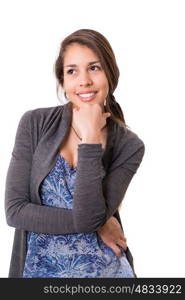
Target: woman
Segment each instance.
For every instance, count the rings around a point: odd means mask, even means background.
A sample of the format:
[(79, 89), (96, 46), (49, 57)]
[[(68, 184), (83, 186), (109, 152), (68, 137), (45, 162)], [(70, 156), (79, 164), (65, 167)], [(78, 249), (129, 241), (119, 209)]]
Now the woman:
[(103, 35), (93, 30), (83, 29), (71, 34), (63, 40), (58, 57), (55, 64), (55, 72), (58, 83), (57, 89), (62, 86), (67, 101), (65, 105), (31, 110), (24, 113), (19, 123), (6, 181), (5, 198), (6, 217), (8, 225), (16, 228), (10, 268), (9, 277), (136, 277), (134, 269), (132, 255), (126, 243), (118, 210), (130, 182), (137, 170), (143, 158), (145, 147), (143, 141), (125, 125), (123, 113), (113, 94), (118, 82), (119, 72), (113, 51), (109, 43)]

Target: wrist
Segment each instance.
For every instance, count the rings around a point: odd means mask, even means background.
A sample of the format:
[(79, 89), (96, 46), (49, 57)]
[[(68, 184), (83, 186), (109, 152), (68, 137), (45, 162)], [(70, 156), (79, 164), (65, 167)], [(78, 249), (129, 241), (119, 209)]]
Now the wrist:
[(86, 139), (82, 139), (81, 144), (83, 143), (96, 144), (101, 144), (101, 141), (98, 139), (94, 139), (88, 138)]
[(101, 143), (101, 139), (99, 135), (97, 134), (88, 134), (90, 135), (83, 136), (82, 139), (81, 143), (92, 143), (97, 144)]

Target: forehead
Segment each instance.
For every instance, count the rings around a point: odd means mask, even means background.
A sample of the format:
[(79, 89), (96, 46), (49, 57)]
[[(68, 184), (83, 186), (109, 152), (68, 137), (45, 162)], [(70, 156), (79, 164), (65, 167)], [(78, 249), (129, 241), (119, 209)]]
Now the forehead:
[(78, 43), (74, 43), (70, 45), (69, 45), (66, 50), (64, 54), (64, 65), (69, 64), (77, 64), (75, 65), (81, 64), (85, 64), (90, 62), (93, 61), (99, 60), (99, 59), (96, 53), (91, 49), (84, 45), (76, 44)]

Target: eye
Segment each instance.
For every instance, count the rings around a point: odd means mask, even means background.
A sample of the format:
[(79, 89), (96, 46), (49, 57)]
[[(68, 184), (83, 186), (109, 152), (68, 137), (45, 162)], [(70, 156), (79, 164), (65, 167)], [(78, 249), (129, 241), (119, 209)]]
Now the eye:
[(69, 69), (67, 72), (67, 74), (73, 74), (74, 69)]
[[(96, 65), (92, 65), (94, 66), (91, 66), (91, 70), (96, 71), (98, 69), (99, 71), (101, 68), (101, 67)], [(97, 69), (95, 69), (96, 67)]]

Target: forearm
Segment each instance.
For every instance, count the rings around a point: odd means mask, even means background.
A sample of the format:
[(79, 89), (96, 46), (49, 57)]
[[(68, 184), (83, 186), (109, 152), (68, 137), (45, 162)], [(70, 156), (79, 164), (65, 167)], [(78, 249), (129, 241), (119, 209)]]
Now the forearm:
[(47, 234), (66, 234), (77, 233), (74, 226), (73, 217), (72, 211), (67, 209), (38, 205), (32, 203), (28, 203), (21, 207), (21, 205), (17, 205), (17, 208), (12, 209), (11, 211), (7, 211), (6, 216), (7, 223), (9, 226), (28, 231)]
[(102, 189), (102, 160), (103, 150), (101, 144), (95, 144), (81, 143), (78, 148), (78, 164), (76, 178), (74, 194), (74, 218), (75, 228), (79, 231), (83, 232), (85, 229), (89, 232), (93, 232), (106, 221), (106, 209), (105, 200), (103, 196)]
[[(87, 178), (85, 170), (89, 169), (86, 159), (80, 158), (81, 163), (79, 164), (81, 171), (79, 171), (82, 182), (84, 182), (84, 187), (77, 183), (81, 190), (77, 189), (77, 197), (78, 205), (72, 209), (57, 208), (39, 204), (31, 203), (29, 198), (30, 196), (28, 188), (28, 184), (30, 180), (30, 169), (31, 167), (28, 159), (18, 159), (14, 150), (7, 174), (5, 192), (5, 208), (7, 224), (18, 229), (22, 229), (28, 231), (50, 234), (66, 234), (86, 232), (90, 232), (92, 227), (86, 225), (86, 218), (87, 218), (89, 209), (87, 207), (87, 211), (84, 211), (83, 203), (84, 199), (82, 191), (87, 190), (86, 186), (90, 183), (85, 181), (84, 177)], [(93, 168), (92, 181), (94, 182), (93, 178), (100, 175), (100, 170), (101, 163), (95, 154), (93, 161), (96, 162), (96, 167)], [(98, 151), (101, 154), (101, 147), (99, 144)], [(95, 204), (98, 209), (98, 197)], [(78, 212), (83, 208), (83, 214)], [(95, 189), (94, 184), (92, 189)], [(23, 155), (27, 155), (27, 152)], [(101, 179), (97, 181), (101, 182)], [(83, 218), (81, 219), (82, 214)]]

